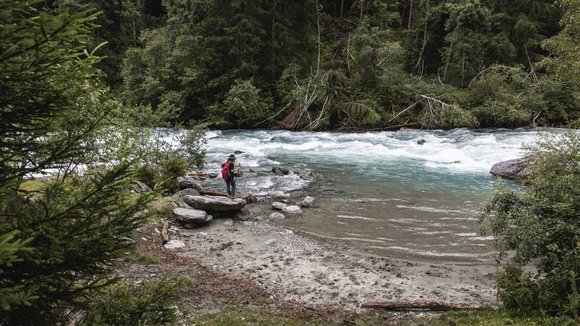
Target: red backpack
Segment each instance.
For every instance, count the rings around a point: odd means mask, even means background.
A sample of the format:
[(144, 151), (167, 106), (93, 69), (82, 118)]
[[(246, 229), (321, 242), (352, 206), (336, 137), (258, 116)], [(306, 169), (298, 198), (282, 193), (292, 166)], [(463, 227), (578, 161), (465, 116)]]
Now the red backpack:
[(223, 180), (224, 179), (228, 179), (229, 177), (230, 172), (229, 168), (230, 164), (230, 161), (228, 161), (222, 164), (222, 169), (221, 171)]

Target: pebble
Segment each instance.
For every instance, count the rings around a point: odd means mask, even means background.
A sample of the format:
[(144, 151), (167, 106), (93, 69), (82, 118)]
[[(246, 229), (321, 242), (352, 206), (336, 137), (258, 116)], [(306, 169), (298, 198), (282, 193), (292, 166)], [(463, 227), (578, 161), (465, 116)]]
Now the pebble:
[(279, 241), (276, 239), (270, 239), (266, 241), (265, 244), (267, 246), (271, 246), (277, 243)]

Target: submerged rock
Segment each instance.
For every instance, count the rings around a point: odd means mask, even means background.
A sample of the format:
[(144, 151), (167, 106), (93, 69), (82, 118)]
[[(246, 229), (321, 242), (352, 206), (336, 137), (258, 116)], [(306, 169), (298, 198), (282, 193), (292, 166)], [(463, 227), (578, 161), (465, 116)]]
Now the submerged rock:
[(491, 169), (490, 173), (496, 176), (502, 177), (506, 179), (515, 180), (522, 180), (528, 178), (531, 174), (530, 168), (534, 161), (534, 156), (527, 156), (522, 158), (504, 161), (494, 164)]
[(272, 167), (272, 172), (278, 175), (288, 175), (290, 171), (288, 169), (279, 167)]
[(285, 219), (285, 215), (279, 212), (275, 212), (269, 215), (269, 217), (270, 219), (275, 220), (280, 220)]

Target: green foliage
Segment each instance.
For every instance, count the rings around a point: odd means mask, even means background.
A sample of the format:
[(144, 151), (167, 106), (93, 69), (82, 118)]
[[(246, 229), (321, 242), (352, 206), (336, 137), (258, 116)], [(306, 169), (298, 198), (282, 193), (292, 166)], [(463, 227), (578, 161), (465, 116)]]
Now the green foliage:
[[(527, 311), (539, 307), (547, 312), (565, 314), (576, 318), (580, 312), (578, 292), (580, 284), (579, 272), (580, 246), (580, 228), (578, 224), (578, 212), (580, 208), (580, 135), (571, 130), (558, 136), (545, 136), (536, 147), (527, 149), (536, 158), (532, 170), (532, 176), (528, 181), (528, 189), (524, 194), (518, 194), (504, 187), (498, 190), (486, 208), (486, 220), (489, 224), (488, 229), (494, 235), (501, 258), (511, 251), (510, 260), (518, 266), (533, 263), (537, 270), (530, 276), (525, 275), (517, 268), (509, 268), (500, 276), (499, 293), (503, 302), (511, 308)], [(520, 286), (509, 285), (518, 279)]]
[(516, 312), (520, 315), (531, 315), (539, 312), (539, 308), (542, 306), (538, 299), (540, 296), (538, 284), (532, 280), (530, 275), (523, 272), (520, 266), (507, 265), (497, 278), (498, 294), (502, 301), (503, 306), (509, 310)]
[(109, 288), (93, 300), (83, 319), (79, 324), (84, 325), (169, 325), (175, 324), (177, 320), (178, 310), (174, 303), (177, 297), (179, 291), (187, 282), (183, 279), (173, 280), (165, 278), (161, 278), (138, 286), (134, 286), (124, 283), (117, 284)]
[[(463, 96), (467, 88), (474, 99), (450, 102), (463, 110), (453, 110), (445, 126), (477, 126), (468, 112), (480, 119), (479, 127), (512, 127), (526, 125), (563, 125), (578, 118), (577, 83), (573, 77), (564, 83), (564, 61), (572, 66), (576, 5), (571, 1), (561, 1), (559, 10), (552, 1), (521, 0), (509, 2), (483, 0), (425, 1), (341, 1), (312, 0), (286, 1), (195, 1), (173, 0), (163, 2), (166, 14), (160, 27), (143, 32), (138, 42), (126, 52), (122, 67), (123, 93), (130, 104), (150, 105), (155, 109), (164, 102), (176, 107), (181, 121), (206, 121), (210, 125), (222, 128), (247, 128), (278, 125), (291, 129), (362, 128), (398, 124), (420, 125), (422, 117), (416, 109), (391, 121), (395, 115), (426, 94), (445, 94), (432, 89), (443, 88)], [(548, 53), (538, 45), (547, 38), (544, 47), (555, 55), (544, 61)], [(136, 23), (135, 10), (127, 7), (128, 15)], [(493, 88), (491, 93), (477, 91), (487, 84)], [(553, 71), (560, 74), (557, 80), (548, 75)], [(558, 23), (561, 19), (563, 29), (561, 33)]]
[(573, 81), (578, 86), (580, 83), (580, 56), (577, 45), (580, 38), (580, 3), (576, 0), (561, 0), (556, 2), (564, 12), (560, 23), (563, 29), (556, 35), (543, 41), (542, 45), (554, 55), (546, 59), (544, 63), (550, 68), (554, 70), (559, 77), (563, 80)]
[(261, 122), (272, 115), (271, 104), (260, 95), (260, 90), (253, 85), (251, 80), (238, 80), (226, 94), (222, 105), (214, 105), (210, 110), (215, 124), (219, 126), (248, 127)]
[(436, 316), (421, 318), (415, 323), (410, 324), (439, 326), (458, 325), (489, 326), (502, 326), (506, 325), (521, 326), (545, 326), (568, 325), (573, 324), (577, 321), (564, 317), (555, 317), (543, 315), (521, 316), (515, 316), (505, 309), (492, 310), (494, 309), (485, 309), (487, 310), (458, 311), (446, 313)]
[[(104, 140), (122, 133), (124, 111), (99, 82), (100, 72), (93, 67), (100, 59), (84, 48), (90, 42), (96, 16), (90, 11), (73, 12), (66, 10), (52, 14), (41, 11), (40, 3), (18, 0), (7, 0), (0, 3), (0, 72), (0, 148), (0, 251), (0, 324), (23, 325), (73, 324), (94, 294), (113, 283), (112, 262), (123, 255), (130, 246), (129, 234), (146, 220), (147, 215), (142, 212), (155, 194), (132, 194), (128, 192), (137, 165), (136, 156), (122, 156), (126, 143), (113, 146)], [(58, 172), (40, 187), (21, 186), (29, 175), (43, 173), (47, 168)], [(80, 175), (78, 166), (88, 166), (91, 171), (91, 175)]]
[(495, 102), (486, 100), (481, 106), (474, 108), (473, 112), (482, 127), (502, 127), (513, 128), (528, 125), (531, 118), (529, 113), (525, 111), (522, 107), (516, 104), (514, 106), (504, 102)]
[(143, 164), (137, 168), (136, 171), (138, 181), (140, 181), (144, 183), (152, 189), (155, 187), (155, 183), (157, 179), (157, 171), (153, 168), (147, 164)]
[(160, 167), (160, 183), (163, 188), (171, 191), (175, 191), (178, 187), (177, 177), (183, 176), (187, 171), (186, 165), (187, 163), (186, 161), (177, 157), (173, 157), (168, 159), (161, 162)]
[[(437, 116), (436, 122), (437, 126), (432, 126), (443, 129), (464, 128), (475, 128), (479, 126), (478, 119), (470, 112), (462, 109), (456, 105), (453, 105), (445, 108), (435, 109)], [(428, 113), (424, 113), (424, 122), (427, 123), (427, 118), (425, 117)]]

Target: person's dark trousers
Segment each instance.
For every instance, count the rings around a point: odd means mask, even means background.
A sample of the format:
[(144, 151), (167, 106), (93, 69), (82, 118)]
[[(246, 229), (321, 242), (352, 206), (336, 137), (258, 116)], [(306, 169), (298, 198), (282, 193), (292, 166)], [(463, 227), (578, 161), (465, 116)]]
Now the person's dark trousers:
[(235, 197), (236, 192), (236, 188), (235, 177), (230, 177), (232, 178), (225, 179), (227, 190), (227, 194), (232, 197)]

